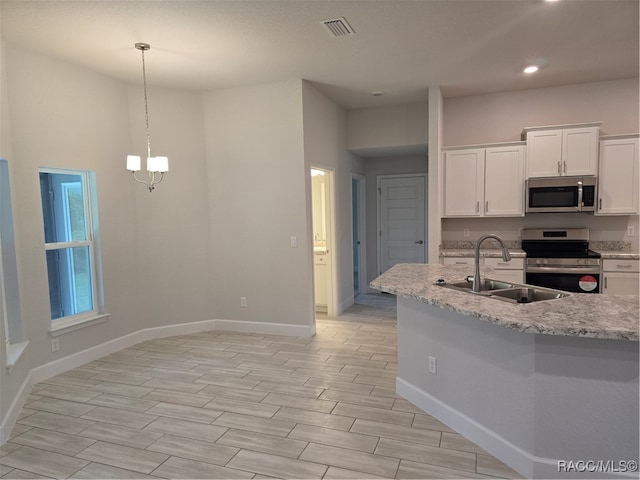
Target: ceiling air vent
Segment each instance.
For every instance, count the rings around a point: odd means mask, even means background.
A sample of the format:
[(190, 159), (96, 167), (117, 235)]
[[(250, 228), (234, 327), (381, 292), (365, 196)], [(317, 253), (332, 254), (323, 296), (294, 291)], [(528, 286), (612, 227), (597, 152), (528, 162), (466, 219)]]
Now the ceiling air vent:
[(328, 20), (324, 20), (320, 22), (327, 30), (332, 36), (336, 37), (340, 37), (354, 34), (355, 32), (344, 17), (337, 18)]

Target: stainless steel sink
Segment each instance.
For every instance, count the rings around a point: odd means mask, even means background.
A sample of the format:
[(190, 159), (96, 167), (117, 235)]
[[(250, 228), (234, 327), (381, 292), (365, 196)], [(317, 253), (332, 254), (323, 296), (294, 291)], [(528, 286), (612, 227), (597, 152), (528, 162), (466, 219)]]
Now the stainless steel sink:
[(472, 282), (467, 280), (458, 282), (448, 283), (443, 280), (435, 283), (444, 287), (477, 295), (485, 296), (513, 303), (528, 303), (563, 298), (571, 294), (561, 291), (527, 285), (517, 284), (491, 279), (483, 279), (481, 283), (481, 288), (480, 292), (472, 292)]
[(566, 297), (570, 294), (564, 292), (539, 288), (524, 286), (516, 286), (510, 289), (502, 290), (491, 292), (491, 295), (496, 297), (496, 298), (517, 303), (529, 303)]
[[(515, 286), (515, 284), (498, 280), (488, 279), (486, 278), (481, 280), (480, 291), (475, 293), (483, 293), (485, 294), (492, 290), (507, 289), (511, 288)], [(467, 280), (459, 282), (444, 285), (451, 288), (459, 289), (465, 291), (470, 291), (472, 288), (472, 282)]]

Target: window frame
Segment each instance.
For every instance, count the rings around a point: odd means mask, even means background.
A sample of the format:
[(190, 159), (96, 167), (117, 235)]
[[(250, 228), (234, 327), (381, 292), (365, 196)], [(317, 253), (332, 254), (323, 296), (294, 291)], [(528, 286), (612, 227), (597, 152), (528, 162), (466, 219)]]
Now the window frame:
[[(95, 177), (93, 172), (84, 170), (61, 168), (39, 167), (38, 173), (66, 175), (76, 175), (81, 177), (81, 182), (84, 217), (85, 240), (81, 240), (47, 243), (44, 233), (44, 209), (43, 213), (43, 237), (45, 256), (50, 251), (69, 249), (80, 247), (88, 247), (89, 269), (91, 283), (92, 309), (74, 314), (61, 316), (56, 318), (50, 318), (50, 335), (54, 337), (83, 327), (104, 321), (108, 316), (104, 311), (104, 302), (102, 290), (102, 273), (98, 233), (97, 208), (96, 200)], [(62, 211), (66, 211), (68, 207), (66, 199)], [(50, 313), (51, 317), (51, 302), (49, 302)]]

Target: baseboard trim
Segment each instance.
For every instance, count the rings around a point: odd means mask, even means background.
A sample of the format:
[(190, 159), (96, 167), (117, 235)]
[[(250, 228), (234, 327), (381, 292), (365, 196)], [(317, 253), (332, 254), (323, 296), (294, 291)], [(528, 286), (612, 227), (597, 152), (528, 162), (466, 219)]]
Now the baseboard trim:
[(339, 304), (338, 310), (337, 314), (340, 315), (355, 303), (355, 299), (353, 295), (352, 295), (343, 302)]
[(315, 335), (315, 327), (311, 325), (295, 325), (275, 323), (252, 322), (248, 321), (218, 319), (216, 321), (216, 330), (224, 330), (238, 332), (256, 333), (280, 335), (299, 337), (309, 337)]
[(155, 339), (215, 330), (281, 335), (296, 337), (309, 337), (315, 335), (315, 325), (294, 325), (218, 319), (155, 327), (144, 329), (128, 334), (34, 368), (30, 370), (0, 425), (0, 446), (6, 443), (30, 392), (32, 386), (40, 382), (108, 355), (142, 342)]
[[(566, 473), (558, 471), (558, 459), (538, 457), (513, 444), (495, 432), (489, 429), (407, 381), (396, 377), (396, 389), (397, 393), (435, 418), (444, 423), (476, 444), (527, 478), (585, 478), (594, 479), (603, 477), (604, 472), (570, 472)], [(631, 474), (606, 472), (607, 478), (625, 479), (636, 478)]]

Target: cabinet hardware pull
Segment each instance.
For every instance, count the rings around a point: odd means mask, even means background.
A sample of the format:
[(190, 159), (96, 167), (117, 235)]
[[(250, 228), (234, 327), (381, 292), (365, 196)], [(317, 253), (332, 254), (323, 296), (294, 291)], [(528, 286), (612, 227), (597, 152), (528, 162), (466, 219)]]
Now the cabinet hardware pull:
[(604, 289), (606, 290), (608, 287), (608, 277), (605, 277), (604, 280)]
[(602, 198), (599, 199), (599, 204), (598, 209), (601, 210), (602, 208)]
[(561, 163), (559, 160), (557, 163), (557, 168), (558, 174), (561, 174)]
[(617, 264), (617, 268), (630, 268), (633, 266), (629, 264), (626, 265), (622, 264)]
[(563, 164), (563, 170), (566, 175), (567, 170), (566, 161), (564, 161)]
[(488, 213), (489, 209), (489, 205), (488, 200), (486, 201), (485, 212)]
[(477, 201), (476, 206), (476, 213), (479, 213), (479, 201)]

